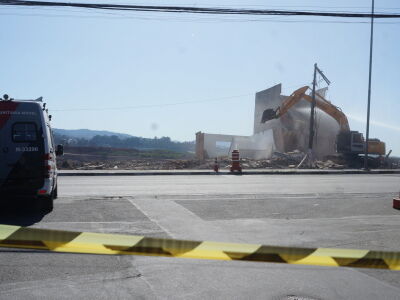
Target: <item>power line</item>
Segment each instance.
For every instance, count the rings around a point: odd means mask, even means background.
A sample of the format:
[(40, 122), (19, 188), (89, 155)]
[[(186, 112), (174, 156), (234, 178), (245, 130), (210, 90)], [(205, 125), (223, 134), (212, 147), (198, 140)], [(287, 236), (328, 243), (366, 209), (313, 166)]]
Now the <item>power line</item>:
[[(0, 0), (0, 5), (7, 6), (43, 7), (70, 7), (90, 9), (129, 11), (151, 12), (174, 13), (206, 14), (221, 15), (251, 15), (264, 16), (268, 15), (291, 16), (309, 16), (349, 18), (372, 18), (372, 13), (341, 12), (337, 12), (302, 10), (281, 10), (259, 9), (243, 9), (216, 7), (202, 7), (180, 6), (166, 6), (144, 5), (109, 4), (95, 3), (80, 3), (54, 2), (14, 0)], [(374, 18), (388, 19), (389, 18), (400, 18), (400, 14), (388, 14), (378, 13), (373, 15)]]
[[(71, 111), (102, 111), (115, 110), (138, 109), (145, 108), (162, 107), (173, 106), (193, 104), (222, 101), (238, 99), (244, 97), (253, 96), (255, 93), (248, 93), (246, 94), (237, 95), (214, 98), (190, 101), (183, 101), (171, 103), (157, 104), (148, 104), (132, 106), (109, 107), (95, 108), (88, 108), (90, 107), (82, 108), (77, 108), (55, 109), (51, 109), (51, 111), (60, 111), (64, 112)], [(285, 86), (286, 89), (290, 89), (295, 87), (307, 85), (306, 83), (302, 83), (294, 85)]]
[[(122, 19), (133, 20), (164, 21), (190, 22), (211, 23), (223, 23), (236, 22), (234, 23), (249, 22), (274, 23), (308, 23), (331, 24), (370, 24), (368, 20), (363, 21), (347, 20), (349, 21), (337, 20), (312, 20), (306, 19), (294, 20), (278, 18), (242, 18), (238, 19), (230, 18), (216, 18), (203, 16), (198, 18), (177, 18), (166, 17), (162, 18), (160, 17), (120, 14), (117, 13), (108, 15), (107, 13), (97, 15), (67, 14), (51, 14), (31, 12), (24, 13), (4, 12), (0, 12), (0, 15), (7, 16), (35, 17), (56, 18), (67, 18), (90, 19), (124, 20)], [(377, 21), (376, 24), (389, 24), (398, 25), (400, 24), (400, 20), (398, 21)], [(78, 10), (76, 13), (80, 13)]]
[(216, 98), (200, 100), (190, 101), (185, 101), (172, 103), (156, 104), (149, 104), (133, 106), (110, 107), (96, 108), (82, 108), (60, 109), (51, 109), (51, 111), (64, 111), (62, 112), (71, 111), (99, 111), (118, 110), (135, 109), (146, 108), (161, 107), (172, 106), (192, 104), (221, 101), (250, 96), (251, 95), (253, 95), (253, 93), (248, 93), (250, 94), (246, 94), (231, 96)]

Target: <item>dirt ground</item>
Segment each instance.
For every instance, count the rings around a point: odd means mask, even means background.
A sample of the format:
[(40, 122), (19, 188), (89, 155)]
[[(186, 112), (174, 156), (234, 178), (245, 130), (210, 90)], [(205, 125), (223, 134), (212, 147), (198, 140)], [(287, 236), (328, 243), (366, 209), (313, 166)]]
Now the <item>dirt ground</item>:
[[(180, 154), (182, 157), (177, 157), (176, 153), (155, 151), (147, 152), (129, 149), (97, 148), (89, 148), (81, 147), (68, 149), (57, 161), (58, 168), (68, 170), (109, 170), (113, 169), (130, 170), (171, 170), (194, 169), (213, 169), (215, 164), (215, 159), (198, 160), (191, 155)], [(310, 168), (309, 160), (304, 159), (305, 154), (299, 151), (294, 151), (286, 153), (274, 152), (271, 158), (258, 160), (245, 158), (241, 158), (241, 164), (243, 169), (272, 169), (295, 168)], [(339, 155), (327, 156), (324, 160), (316, 160), (313, 164), (313, 168), (322, 169), (330, 169), (363, 168), (363, 158), (356, 156), (350, 159)], [(384, 160), (383, 158), (371, 158), (369, 165), (372, 168), (396, 168), (400, 167), (399, 159)], [(218, 165), (220, 169), (229, 169), (231, 164), (231, 159), (228, 157), (218, 157)]]

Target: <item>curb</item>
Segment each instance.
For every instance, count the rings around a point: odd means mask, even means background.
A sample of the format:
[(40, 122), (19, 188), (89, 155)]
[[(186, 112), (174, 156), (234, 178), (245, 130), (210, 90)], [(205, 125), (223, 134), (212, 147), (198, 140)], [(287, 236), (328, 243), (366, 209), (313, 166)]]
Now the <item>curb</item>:
[(253, 175), (342, 175), (363, 174), (367, 175), (382, 174), (400, 174), (400, 169), (390, 170), (386, 170), (380, 169), (367, 171), (350, 169), (346, 170), (303, 170), (281, 169), (275, 170), (245, 170), (241, 173), (234, 173), (227, 171), (222, 171), (218, 173), (211, 171), (192, 170), (186, 171), (173, 170), (169, 171), (96, 171), (88, 170), (76, 171), (63, 170), (57, 172), (59, 176), (140, 176), (181, 175)]

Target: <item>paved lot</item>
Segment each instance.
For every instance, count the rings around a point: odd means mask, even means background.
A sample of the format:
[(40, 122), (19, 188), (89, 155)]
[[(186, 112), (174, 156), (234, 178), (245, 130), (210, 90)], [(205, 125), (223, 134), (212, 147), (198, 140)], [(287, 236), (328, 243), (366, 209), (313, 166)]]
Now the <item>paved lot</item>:
[[(379, 250), (400, 250), (400, 212), (391, 208), (391, 199), (400, 189), (400, 175), (325, 175), (178, 176), (60, 177), (59, 198), (55, 203), (55, 210), (47, 215), (1, 210), (0, 223), (58, 229), (131, 234), (176, 238), (316, 247), (361, 248)], [(296, 296), (305, 299), (400, 299), (400, 272), (240, 262), (233, 262), (130, 256), (75, 255), (12, 249), (0, 249), (0, 299), (78, 298), (201, 299), (208, 298), (231, 299), (292, 299)]]

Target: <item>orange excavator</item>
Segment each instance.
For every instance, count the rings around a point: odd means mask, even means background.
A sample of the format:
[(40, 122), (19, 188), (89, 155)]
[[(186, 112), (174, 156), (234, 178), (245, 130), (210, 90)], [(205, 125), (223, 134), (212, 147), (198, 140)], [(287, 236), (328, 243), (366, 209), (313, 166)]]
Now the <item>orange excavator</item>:
[[(340, 130), (336, 138), (336, 152), (347, 155), (356, 155), (364, 153), (365, 145), (365, 140), (362, 133), (355, 131), (351, 131), (349, 125), (348, 120), (346, 116), (339, 107), (337, 107), (316, 92), (315, 102), (316, 106), (336, 120), (340, 126)], [(276, 109), (268, 109), (263, 112), (261, 123), (264, 123), (270, 120), (279, 118), (285, 114), (292, 107), (302, 99), (303, 99), (311, 103), (313, 100), (311, 96), (306, 94), (306, 93), (309, 88), (307, 85), (296, 90), (287, 98), (283, 101), (281, 106)], [(368, 139), (368, 150), (369, 154), (384, 156), (386, 151), (385, 143), (377, 139)]]

